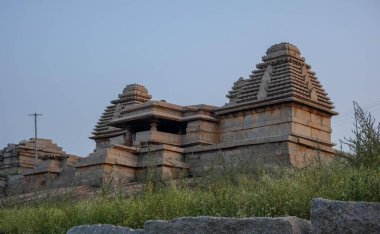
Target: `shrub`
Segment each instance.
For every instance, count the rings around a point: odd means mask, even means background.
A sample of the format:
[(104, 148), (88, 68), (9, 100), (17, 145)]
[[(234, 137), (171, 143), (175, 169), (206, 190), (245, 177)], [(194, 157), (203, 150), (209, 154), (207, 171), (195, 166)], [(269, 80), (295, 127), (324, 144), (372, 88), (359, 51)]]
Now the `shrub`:
[(347, 157), (352, 164), (356, 166), (374, 167), (376, 168), (380, 167), (380, 123), (376, 123), (375, 118), (371, 114), (371, 113), (364, 110), (354, 101), (354, 115), (355, 119), (353, 132), (354, 136), (344, 140), (343, 143), (347, 145), (353, 154)]

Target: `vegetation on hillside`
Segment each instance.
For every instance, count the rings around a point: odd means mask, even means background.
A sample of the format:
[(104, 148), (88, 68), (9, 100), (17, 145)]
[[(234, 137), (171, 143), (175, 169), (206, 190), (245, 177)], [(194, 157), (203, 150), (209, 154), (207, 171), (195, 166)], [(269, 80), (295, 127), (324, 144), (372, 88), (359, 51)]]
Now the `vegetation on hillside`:
[(52, 198), (37, 204), (30, 204), (17, 207), (1, 208), (0, 213), (0, 230), (4, 233), (64, 233), (72, 226), (84, 224), (107, 223), (138, 228), (143, 226), (144, 221), (155, 219), (171, 219), (183, 216), (198, 216), (202, 215), (236, 217), (265, 216), (281, 216), (292, 215), (308, 219), (310, 210), (311, 199), (315, 197), (321, 197), (340, 200), (380, 201), (380, 182), (379, 169), (360, 167), (354, 167), (339, 163), (333, 163), (333, 165), (325, 166), (317, 166), (301, 169), (284, 169), (274, 172), (263, 170), (255, 173), (240, 175), (217, 173), (211, 176), (190, 181), (182, 180), (174, 185), (158, 186), (153, 190), (145, 190), (139, 194), (129, 198), (100, 196), (91, 200), (73, 201), (66, 197), (59, 200)]

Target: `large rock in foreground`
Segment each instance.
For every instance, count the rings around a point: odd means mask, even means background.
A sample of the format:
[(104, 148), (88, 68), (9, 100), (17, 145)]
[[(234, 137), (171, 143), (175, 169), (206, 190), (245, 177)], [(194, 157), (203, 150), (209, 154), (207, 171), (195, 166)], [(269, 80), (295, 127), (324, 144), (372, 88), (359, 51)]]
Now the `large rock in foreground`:
[(111, 233), (116, 234), (133, 234), (144, 233), (143, 230), (136, 230), (126, 227), (116, 226), (108, 224), (95, 224), (93, 225), (84, 225), (76, 226), (68, 230), (67, 234), (107, 234)]
[(145, 233), (163, 233), (167, 234), (172, 233), (180, 233), (184, 234), (201, 233), (244, 233), (277, 234), (275, 233), (284, 234), (298, 234), (309, 233), (310, 227), (310, 222), (306, 220), (295, 217), (287, 217), (269, 218), (263, 217), (241, 218), (210, 217), (183, 217), (185, 218), (180, 218), (169, 221), (146, 221), (144, 227)]
[(380, 233), (380, 203), (360, 202), (352, 202), (334, 201), (317, 198), (312, 200), (311, 217), (311, 233), (315, 234), (324, 233), (367, 233), (365, 234), (374, 233)]
[(204, 217), (188, 217), (180, 218), (169, 221), (147, 221), (144, 225), (144, 230), (139, 229), (135, 230), (130, 228), (111, 225), (107, 224), (85, 225), (77, 226), (70, 229), (66, 234), (104, 234), (108, 233), (127, 234), (135, 234), (139, 233), (154, 234), (170, 234), (175, 233), (188, 234), (199, 233), (197, 234), (208, 233), (231, 233), (276, 234), (308, 234), (310, 229), (310, 222), (306, 220), (295, 217), (287, 217), (269, 218), (263, 217), (241, 218), (209, 217)]

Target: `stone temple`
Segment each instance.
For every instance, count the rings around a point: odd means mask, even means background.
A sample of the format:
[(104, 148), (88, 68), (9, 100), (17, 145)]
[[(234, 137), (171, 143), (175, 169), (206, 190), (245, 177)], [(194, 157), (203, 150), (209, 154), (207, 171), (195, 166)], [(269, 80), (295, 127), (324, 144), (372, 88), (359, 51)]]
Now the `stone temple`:
[[(276, 166), (280, 165), (302, 167), (316, 160), (330, 160), (334, 155), (331, 139), (331, 117), (337, 114), (331, 101), (309, 65), (301, 55), (297, 47), (288, 43), (280, 43), (270, 47), (248, 79), (239, 78), (228, 93), (229, 102), (223, 106), (200, 105), (182, 106), (162, 101), (153, 100), (145, 86), (135, 84), (127, 85), (119, 96), (105, 109), (90, 138), (96, 142), (96, 150), (84, 159), (69, 154), (52, 180), (59, 181), (62, 174), (66, 179), (70, 173), (72, 185), (82, 185), (101, 186), (110, 174), (116, 172), (119, 179), (127, 183), (137, 181), (144, 176), (147, 167), (154, 166), (160, 178), (169, 179), (175, 178), (184, 172), (191, 176), (200, 176), (208, 170), (220, 164), (221, 157), (230, 162), (240, 161), (250, 163), (261, 163), (266, 166)], [(23, 172), (24, 184), (39, 182), (38, 166)], [(3, 153), (10, 149), (1, 150), (0, 168), (3, 168), (7, 160)], [(50, 160), (54, 159), (41, 155), (40, 159)], [(65, 174), (66, 169), (72, 171)]]

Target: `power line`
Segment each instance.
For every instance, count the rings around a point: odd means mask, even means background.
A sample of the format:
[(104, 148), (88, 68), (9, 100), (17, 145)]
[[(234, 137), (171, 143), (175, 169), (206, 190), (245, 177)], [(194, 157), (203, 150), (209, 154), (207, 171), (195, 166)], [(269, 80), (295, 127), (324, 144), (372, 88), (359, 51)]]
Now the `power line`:
[(33, 114), (29, 114), (29, 116), (33, 116), (34, 118), (34, 131), (35, 129), (34, 134), (35, 132), (34, 136), (35, 135), (34, 139), (35, 143), (35, 168), (37, 165), (37, 156), (38, 158), (37, 149), (37, 118), (38, 116), (42, 116), (44, 114), (39, 114), (35, 113)]
[[(340, 114), (340, 116), (335, 117), (335, 118), (334, 122), (336, 123), (347, 122), (345, 121), (354, 119), (354, 111), (350, 112), (352, 113)], [(379, 102), (378, 104), (370, 106), (371, 107), (363, 108), (363, 109), (368, 112), (373, 113), (379, 110), (380, 110), (378, 107), (380, 104)], [(373, 109), (374, 108), (376, 109)]]
[[(360, 107), (365, 110), (370, 111), (370, 109), (376, 107), (380, 105), (380, 101), (376, 101), (376, 102), (362, 106)], [(345, 111), (339, 114), (336, 118), (338, 119), (345, 118), (345, 116), (350, 115), (354, 113), (354, 110), (352, 109), (348, 111)]]
[[(351, 115), (353, 116), (348, 116), (342, 119), (334, 120), (333, 119), (333, 124), (335, 127), (338, 126), (343, 126), (348, 124), (352, 124), (352, 123), (355, 118), (355, 116)], [(380, 110), (380, 108), (375, 108), (377, 109), (369, 110), (367, 108), (366, 112), (367, 111), (373, 116), (374, 116), (373, 113), (375, 113)]]

